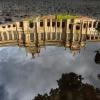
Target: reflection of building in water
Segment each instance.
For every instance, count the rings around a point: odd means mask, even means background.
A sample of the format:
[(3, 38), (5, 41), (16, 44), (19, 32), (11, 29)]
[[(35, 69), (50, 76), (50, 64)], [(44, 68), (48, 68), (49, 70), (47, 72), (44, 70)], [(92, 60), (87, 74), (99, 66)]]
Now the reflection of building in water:
[(70, 48), (71, 51), (75, 53), (79, 52), (79, 51), (83, 46), (84, 48), (87, 41), (89, 42), (96, 41), (100, 41), (100, 33), (99, 35), (95, 28), (97, 27), (98, 22), (97, 20), (86, 17), (80, 17), (72, 19), (60, 19), (59, 21), (55, 15), (51, 15), (49, 16), (43, 16), (35, 17), (28, 19), (24, 19), (23, 21), (15, 22), (8, 24), (0, 25), (0, 44), (1, 46), (6, 45), (16, 45), (23, 46), (27, 47), (27, 50), (32, 53), (33, 56), (35, 53), (39, 53), (41, 47), (45, 47), (47, 45), (52, 45), (63, 46), (66, 48)]

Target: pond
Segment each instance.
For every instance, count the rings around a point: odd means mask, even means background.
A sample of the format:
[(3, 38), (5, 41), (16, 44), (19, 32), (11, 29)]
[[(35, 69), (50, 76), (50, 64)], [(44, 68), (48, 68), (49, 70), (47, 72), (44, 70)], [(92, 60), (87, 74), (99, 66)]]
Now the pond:
[(43, 94), (50, 91), (51, 88), (55, 88), (57, 87), (57, 83), (56, 80), (57, 80), (61, 77), (62, 73), (70, 72), (74, 72), (78, 74), (80, 74), (85, 78), (83, 82), (91, 84), (95, 86), (96, 87), (100, 88), (100, 81), (97, 76), (97, 74), (100, 74), (100, 65), (95, 63), (95, 60), (96, 50), (100, 49), (100, 43), (98, 42), (90, 42), (92, 43), (87, 43), (86, 47), (81, 49), (79, 53), (73, 56), (73, 55), (69, 49), (66, 49), (66, 50), (62, 47), (51, 46), (47, 46), (45, 49), (41, 49), (39, 56), (37, 54), (33, 60), (31, 53), (26, 52), (26, 49), (17, 46), (3, 47), (0, 48), (0, 90), (3, 90), (0, 92), (0, 96), (2, 93), (2, 98), (5, 98), (2, 100), (31, 100), (39, 93)]

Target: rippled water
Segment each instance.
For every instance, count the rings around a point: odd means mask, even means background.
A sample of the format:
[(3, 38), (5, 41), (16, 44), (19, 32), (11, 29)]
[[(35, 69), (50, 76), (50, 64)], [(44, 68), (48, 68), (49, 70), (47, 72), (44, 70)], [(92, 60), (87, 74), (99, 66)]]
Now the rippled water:
[(40, 55), (35, 57), (33, 60), (31, 54), (27, 53), (29, 54), (26, 53), (25, 48), (20, 48), (16, 46), (12, 47), (1, 47), (0, 50), (0, 85), (1, 83), (0, 89), (1, 87), (3, 88), (1, 92), (6, 100), (30, 100), (36, 95), (39, 93), (43, 93), (48, 92), (52, 88), (56, 88), (57, 86), (56, 80), (60, 78), (62, 73), (69, 72), (75, 72), (75, 73), (83, 75), (84, 79), (85, 78), (84, 82), (87, 82), (94, 85), (95, 86), (100, 88), (100, 82), (97, 77), (97, 74), (100, 74), (100, 66), (99, 64), (95, 64), (94, 60), (95, 56), (96, 53), (93, 51), (100, 49), (100, 43), (88, 43), (86, 47), (86, 48), (81, 49), (80, 53), (74, 56), (73, 55), (68, 48), (65, 52), (64, 48), (60, 47), (50, 46), (51, 47), (46, 47), (46, 49), (42, 49)]

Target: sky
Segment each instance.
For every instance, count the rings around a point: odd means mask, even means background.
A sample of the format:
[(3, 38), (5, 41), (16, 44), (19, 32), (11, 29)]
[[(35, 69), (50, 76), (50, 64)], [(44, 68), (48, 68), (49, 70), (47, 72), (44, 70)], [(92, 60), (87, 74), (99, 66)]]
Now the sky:
[(94, 85), (95, 86), (100, 88), (100, 82), (97, 77), (97, 73), (98, 75), (100, 72), (100, 65), (95, 64), (94, 61), (95, 53), (94, 51), (98, 49), (100, 49), (100, 43), (91, 43), (87, 44), (86, 48), (82, 49), (80, 53), (75, 56), (74, 57), (68, 48), (66, 51), (65, 51), (63, 47), (59, 47), (51, 46), (41, 50), (40, 56), (36, 56), (33, 60), (31, 54), (26, 55), (25, 49), (24, 48), (20, 48), (16, 46), (10, 47), (0, 47), (0, 100), (32, 100), (38, 93), (42, 93), (43, 94), (50, 91), (51, 88), (55, 88), (57, 87), (57, 83), (56, 80), (57, 80), (61, 77), (62, 73), (64, 73), (75, 72), (75, 73), (83, 75), (85, 84), (86, 82)]

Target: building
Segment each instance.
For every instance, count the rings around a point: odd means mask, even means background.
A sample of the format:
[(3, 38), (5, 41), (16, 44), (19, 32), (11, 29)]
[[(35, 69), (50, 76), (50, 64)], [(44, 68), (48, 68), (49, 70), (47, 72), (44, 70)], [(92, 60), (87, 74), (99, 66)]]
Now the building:
[(64, 46), (66, 50), (66, 48), (70, 48), (71, 52), (72, 50), (73, 54), (75, 54), (79, 52), (81, 48), (85, 47), (86, 42), (96, 42), (100, 41), (100, 34), (96, 31), (96, 27), (97, 27), (99, 21), (91, 18), (87, 17), (78, 16), (77, 18), (68, 18), (57, 19), (57, 15), (51, 15), (47, 16), (36, 16), (29, 18), (24, 19), (20, 21), (5, 24), (1, 24), (0, 27), (0, 46), (11, 45), (25, 46), (30, 53), (31, 51), (32, 55), (33, 55), (40, 52), (40, 48), (44, 47), (48, 45)]

